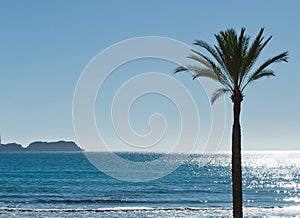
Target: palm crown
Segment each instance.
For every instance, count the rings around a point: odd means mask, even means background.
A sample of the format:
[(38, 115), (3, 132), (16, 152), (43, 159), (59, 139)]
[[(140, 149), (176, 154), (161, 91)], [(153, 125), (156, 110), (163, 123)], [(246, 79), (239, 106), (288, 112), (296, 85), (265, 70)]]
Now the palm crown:
[(230, 92), (232, 96), (231, 97), (233, 101), (243, 101), (243, 91), (250, 82), (257, 80), (263, 77), (275, 76), (274, 71), (268, 68), (268, 66), (274, 63), (283, 61), (287, 63), (288, 52), (284, 52), (267, 60), (259, 66), (256, 70), (252, 71), (251, 70), (254, 64), (264, 48), (268, 43), (272, 37), (271, 36), (265, 40), (263, 36), (264, 28), (262, 28), (250, 46), (249, 45), (250, 37), (245, 34), (245, 28), (242, 28), (239, 37), (233, 28), (225, 31), (221, 31), (220, 33), (215, 35), (218, 45), (211, 46), (207, 43), (201, 40), (196, 40), (194, 44), (204, 48), (213, 57), (215, 61), (199, 52), (192, 49), (192, 54), (188, 57), (202, 64), (201, 66), (187, 65), (189, 66), (181, 66), (175, 69), (175, 73), (183, 71), (189, 71), (193, 73), (193, 78), (202, 77), (207, 77), (219, 81), (223, 87), (215, 91), (211, 99), (212, 103), (219, 97), (225, 93)]

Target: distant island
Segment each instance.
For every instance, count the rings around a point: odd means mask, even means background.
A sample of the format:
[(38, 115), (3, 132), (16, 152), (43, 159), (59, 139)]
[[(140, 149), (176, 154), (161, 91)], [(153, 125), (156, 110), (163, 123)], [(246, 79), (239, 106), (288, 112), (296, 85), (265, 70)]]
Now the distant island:
[(48, 142), (37, 141), (31, 143), (26, 147), (24, 147), (20, 144), (15, 143), (1, 144), (0, 147), (0, 152), (64, 152), (69, 151), (67, 152), (72, 152), (77, 151), (75, 152), (83, 151), (83, 149), (82, 149), (73, 142), (72, 141), (68, 141)]

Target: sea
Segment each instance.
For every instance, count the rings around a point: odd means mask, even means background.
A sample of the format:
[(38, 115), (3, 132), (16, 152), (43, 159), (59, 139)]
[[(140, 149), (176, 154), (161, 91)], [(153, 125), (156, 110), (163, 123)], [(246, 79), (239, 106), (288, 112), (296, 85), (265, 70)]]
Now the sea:
[[(230, 154), (226, 153), (210, 154), (193, 154), (189, 155), (173, 154), (177, 163), (177, 168), (168, 174), (152, 180), (139, 182), (127, 181), (111, 177), (107, 172), (103, 172), (90, 163), (85, 154), (81, 152), (42, 152), (38, 153), (28, 152), (10, 153), (0, 152), (0, 217), (121, 217), (189, 217), (232, 217), (231, 175)], [(245, 217), (300, 217), (300, 152), (289, 151), (279, 152), (244, 152), (242, 156), (243, 162), (243, 209)], [(151, 153), (125, 153), (117, 153), (121, 158), (136, 162), (151, 161), (159, 158), (165, 154)], [(132, 170), (137, 170), (128, 168), (122, 172), (130, 174)], [(105, 152), (98, 155), (107, 155)], [(160, 168), (154, 168), (155, 172)]]

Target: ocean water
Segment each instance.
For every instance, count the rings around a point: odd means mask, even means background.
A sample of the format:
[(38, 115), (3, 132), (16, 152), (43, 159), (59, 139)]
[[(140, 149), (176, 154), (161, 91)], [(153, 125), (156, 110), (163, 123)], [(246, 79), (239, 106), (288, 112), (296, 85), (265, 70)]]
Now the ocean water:
[[(175, 160), (180, 161), (180, 167), (169, 175), (149, 182), (126, 182), (112, 178), (101, 172), (88, 162), (84, 154), (80, 153), (0, 153), (0, 217), (230, 217), (232, 213), (230, 154), (212, 154), (208, 155), (194, 154), (188, 157), (181, 155), (176, 156)], [(243, 154), (243, 181), (244, 213), (246, 217), (300, 217), (300, 152), (252, 152)], [(141, 162), (158, 158), (163, 154), (120, 153), (121, 158)], [(205, 159), (210, 162), (203, 165)]]

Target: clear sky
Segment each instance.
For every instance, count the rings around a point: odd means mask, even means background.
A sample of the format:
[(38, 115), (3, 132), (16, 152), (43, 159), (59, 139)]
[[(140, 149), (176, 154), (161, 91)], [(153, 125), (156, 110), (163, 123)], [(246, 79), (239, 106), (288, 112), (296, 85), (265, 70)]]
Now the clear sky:
[[(88, 62), (102, 50), (122, 40), (148, 35), (169, 37), (183, 42), (191, 46), (195, 39), (201, 39), (214, 44), (213, 34), (231, 27), (236, 28), (246, 27), (247, 33), (254, 37), (261, 27), (266, 27), (265, 36), (273, 35), (273, 38), (261, 57), (263, 59), (287, 50), (290, 54), (289, 63), (275, 65), (271, 68), (278, 72), (276, 77), (259, 81), (249, 87), (246, 91), (242, 114), (243, 146), (244, 150), (298, 150), (300, 146), (300, 102), (298, 94), (300, 94), (300, 44), (299, 13), (300, 1), (192, 1), (98, 1), (72, 0), (30, 1), (0, 0), (0, 99), (1, 103), (0, 116), (0, 132), (3, 143), (18, 142), (25, 146), (36, 140), (76, 140), (72, 123), (72, 100), (77, 81)], [(130, 70), (140, 71), (163, 71), (170, 75), (176, 66), (160, 63), (153, 64), (138, 62), (131, 66)], [(157, 110), (161, 102), (153, 96), (146, 96), (146, 100), (137, 102), (137, 107), (130, 112), (143, 116), (151, 114), (151, 105)], [(229, 151), (232, 118), (231, 113), (231, 103), (228, 98), (227, 122), (221, 149)], [(197, 91), (197, 83), (191, 80), (190, 74), (177, 76), (191, 86), (191, 91)], [(163, 100), (162, 113), (171, 112), (165, 117), (172, 116), (173, 111), (167, 108), (173, 104)], [(145, 119), (137, 119), (132, 125), (143, 133), (145, 124), (138, 122)], [(205, 134), (209, 128), (207, 119), (199, 114), (204, 124), (200, 126)], [(96, 106), (100, 112), (104, 101), (100, 93)], [(113, 77), (111, 88), (119, 84), (117, 70)], [(108, 96), (112, 95), (113, 88), (106, 90)], [(118, 70), (126, 71), (130, 65)], [(144, 66), (156, 66), (149, 69)], [(103, 130), (109, 132), (104, 125)], [(97, 115), (99, 121), (102, 115)], [(198, 97), (196, 92), (193, 96)]]

